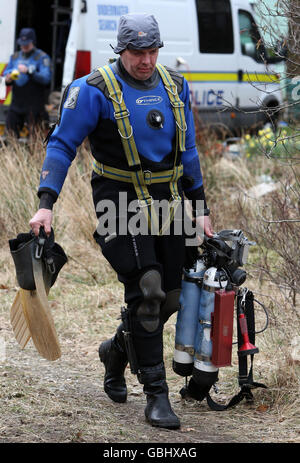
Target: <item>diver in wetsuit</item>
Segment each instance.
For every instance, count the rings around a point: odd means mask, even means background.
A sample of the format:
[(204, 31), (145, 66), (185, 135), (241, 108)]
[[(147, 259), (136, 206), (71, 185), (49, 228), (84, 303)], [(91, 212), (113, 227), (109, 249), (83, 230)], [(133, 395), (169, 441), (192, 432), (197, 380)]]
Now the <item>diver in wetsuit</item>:
[(133, 233), (128, 226), (126, 234), (119, 231), (128, 225), (133, 213), (120, 207), (120, 193), (126, 194), (127, 207), (133, 200), (138, 200), (138, 205), (147, 218), (147, 225), (155, 219), (151, 207), (155, 200), (171, 200), (182, 206), (184, 194), (195, 205), (197, 200), (204, 202), (204, 209), (199, 211), (194, 206), (194, 214), (207, 235), (212, 235), (212, 229), (206, 204), (199, 159), (195, 143), (194, 123), (189, 98), (189, 89), (186, 81), (180, 74), (157, 63), (158, 51), (162, 45), (158, 25), (153, 15), (141, 14), (130, 14), (120, 17), (117, 46), (113, 50), (121, 56), (111, 65), (102, 67), (88, 75), (74, 81), (66, 90), (62, 100), (60, 119), (49, 139), (39, 187), (40, 208), (30, 222), (35, 235), (42, 224), (49, 233), (52, 219), (52, 208), (61, 190), (69, 167), (76, 154), (76, 149), (88, 135), (94, 159), (92, 181), (93, 198), (99, 223), (104, 213), (101, 207), (101, 201), (110, 200), (116, 207), (115, 222), (117, 227), (113, 233), (107, 233), (98, 226), (94, 236), (105, 257), (117, 273), (119, 280), (123, 283), (126, 308), (122, 312), (122, 322), (113, 338), (103, 342), (99, 348), (99, 356), (105, 367), (104, 390), (114, 402), (126, 402), (127, 392), (124, 372), (129, 360), (132, 372), (136, 373), (147, 397), (146, 418), (154, 427), (179, 428), (180, 422), (170, 406), (163, 357), (163, 326), (170, 315), (178, 310), (182, 273), (185, 256), (185, 236), (174, 232), (174, 223), (171, 219), (170, 234), (150, 233)]

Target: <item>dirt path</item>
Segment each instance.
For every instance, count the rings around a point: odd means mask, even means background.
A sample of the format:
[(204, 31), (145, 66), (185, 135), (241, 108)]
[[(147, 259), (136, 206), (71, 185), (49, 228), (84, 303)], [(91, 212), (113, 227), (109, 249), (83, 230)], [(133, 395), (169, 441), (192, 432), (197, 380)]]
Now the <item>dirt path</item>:
[[(178, 391), (181, 385), (181, 381), (170, 379), (170, 395), (175, 411), (181, 419), (182, 425), (180, 430), (161, 430), (151, 427), (145, 422), (143, 413), (145, 401), (141, 386), (128, 371), (126, 375), (129, 381), (129, 396), (126, 404), (116, 404), (109, 400), (103, 391), (102, 385), (103, 369), (98, 361), (97, 352), (84, 352), (84, 346), (80, 346), (80, 352), (66, 340), (63, 345), (63, 355), (61, 359), (53, 363), (44, 360), (37, 354), (32, 344), (24, 351), (20, 351), (13, 338), (9, 337), (6, 347), (6, 361), (1, 364), (0, 371), (1, 402), (0, 425), (0, 442), (37, 442), (41, 443), (84, 442), (112, 443), (133, 442), (171, 443), (264, 442), (285, 442), (287, 437), (282, 435), (274, 417), (259, 411), (258, 404), (250, 406), (245, 404), (226, 412), (217, 413), (209, 410), (206, 403), (187, 402), (181, 400)], [(246, 435), (243, 420), (243, 412), (247, 416), (253, 410)]]
[[(175, 411), (180, 415), (182, 422), (182, 429), (177, 431), (154, 429), (145, 422), (143, 411), (145, 403), (141, 385), (130, 378), (129, 395), (127, 404), (116, 404), (109, 400), (103, 390), (101, 377), (103, 373), (102, 365), (98, 364), (96, 352), (93, 361), (88, 355), (80, 360), (71, 347), (58, 362), (51, 363), (39, 357), (33, 346), (27, 347), (26, 352), (20, 352), (12, 339), (6, 346), (7, 361), (1, 367), (1, 391), (3, 410), (0, 421), (1, 442), (100, 442), (104, 443), (123, 442), (230, 442), (234, 440), (231, 434), (216, 435), (217, 423), (210, 429), (207, 425), (207, 419), (200, 420), (201, 413), (192, 404), (182, 404), (177, 394), (171, 394)], [(127, 377), (132, 376), (128, 370)]]
[[(53, 363), (40, 357), (31, 340), (22, 352), (13, 335), (9, 320), (9, 310), (17, 288), (12, 285), (13, 276), (3, 277), (0, 292), (0, 341), (4, 349), (0, 358), (0, 443), (140, 443), (226, 443), (275, 442), (300, 442), (299, 426), (291, 426), (283, 410), (278, 410), (268, 402), (269, 390), (258, 390), (254, 392), (255, 402), (251, 404), (243, 402), (236, 407), (224, 412), (214, 412), (209, 409), (206, 402), (184, 401), (178, 393), (185, 380), (175, 375), (171, 369), (174, 337), (174, 319), (168, 322), (165, 329), (165, 361), (171, 400), (174, 410), (180, 418), (182, 426), (180, 430), (157, 429), (146, 423), (144, 416), (145, 399), (141, 386), (127, 368), (126, 375), (129, 391), (127, 404), (117, 404), (111, 401), (103, 391), (103, 365), (99, 362), (97, 350), (100, 342), (111, 335), (118, 324), (121, 290), (115, 281), (99, 286), (84, 271), (80, 272), (70, 265), (65, 271), (58, 284), (51, 289), (50, 304), (61, 345), (62, 357)], [(236, 377), (237, 371), (233, 369), (224, 381), (220, 380), (218, 400), (226, 404), (238, 390)]]

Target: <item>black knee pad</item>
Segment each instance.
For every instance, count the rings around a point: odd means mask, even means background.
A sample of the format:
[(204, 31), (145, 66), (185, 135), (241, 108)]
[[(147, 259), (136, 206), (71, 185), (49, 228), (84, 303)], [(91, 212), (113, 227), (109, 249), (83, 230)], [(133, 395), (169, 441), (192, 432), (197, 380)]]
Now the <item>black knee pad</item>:
[(141, 324), (144, 329), (149, 332), (154, 332), (158, 328), (160, 321), (160, 310), (161, 304), (165, 299), (166, 295), (161, 287), (161, 276), (159, 272), (154, 269), (150, 269), (140, 278), (139, 285), (143, 295), (143, 300), (139, 306), (137, 310), (137, 318)]

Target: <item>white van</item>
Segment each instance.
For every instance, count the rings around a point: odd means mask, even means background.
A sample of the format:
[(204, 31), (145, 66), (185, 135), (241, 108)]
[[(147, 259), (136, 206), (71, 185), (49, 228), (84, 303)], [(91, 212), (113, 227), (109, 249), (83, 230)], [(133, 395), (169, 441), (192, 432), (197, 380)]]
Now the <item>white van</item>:
[[(266, 66), (266, 55), (259, 31), (255, 22), (251, 5), (248, 0), (45, 0), (23, 0), (19, 2), (12, 0), (0, 4), (0, 69), (2, 73), (10, 55), (14, 51), (17, 36), (21, 27), (35, 27), (38, 39), (37, 46), (51, 55), (53, 63), (53, 75), (50, 91), (60, 91), (73, 79), (88, 73), (95, 68), (108, 63), (109, 59), (116, 57), (111, 47), (116, 46), (116, 36), (120, 15), (132, 12), (144, 12), (154, 14), (159, 24), (164, 47), (160, 49), (159, 59), (161, 63), (176, 69), (184, 75), (189, 82), (192, 95), (192, 101), (200, 120), (205, 124), (223, 124), (231, 129), (246, 128), (266, 121), (266, 115), (260, 108), (279, 108), (281, 101), (281, 95), (278, 76)], [(0, 101), (2, 108), (2, 121), (4, 108), (10, 103), (9, 89), (5, 99)]]

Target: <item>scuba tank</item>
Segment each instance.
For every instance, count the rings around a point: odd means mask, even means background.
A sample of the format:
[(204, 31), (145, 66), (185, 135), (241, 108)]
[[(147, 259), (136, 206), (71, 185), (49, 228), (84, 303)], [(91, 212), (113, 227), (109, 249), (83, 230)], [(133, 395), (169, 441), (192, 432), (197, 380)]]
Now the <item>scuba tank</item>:
[(180, 309), (178, 312), (176, 326), (175, 346), (173, 362), (173, 371), (179, 375), (185, 377), (192, 375), (194, 360), (194, 347), (198, 326), (197, 322), (202, 289), (202, 282), (206, 267), (203, 260), (198, 259), (193, 268), (184, 271), (182, 285), (182, 289), (179, 302), (180, 302)]
[[(240, 268), (246, 264), (249, 246), (256, 245), (244, 236), (242, 230), (223, 230), (210, 237), (204, 237), (200, 253), (196, 256), (194, 252), (188, 262), (195, 262), (194, 266), (188, 265), (189, 270), (184, 270), (180, 300), (181, 308), (177, 315), (173, 369), (175, 373), (185, 377), (186, 385), (180, 391), (182, 398), (191, 397), (201, 402), (205, 397), (209, 406), (212, 410), (224, 410), (235, 405), (245, 398), (252, 398), (251, 388), (267, 386), (253, 381), (253, 357), (259, 350), (254, 344), (255, 327), (254, 314), (254, 294), (246, 288), (238, 289), (246, 279), (246, 272)], [(240, 392), (233, 397), (227, 405), (220, 405), (211, 398), (209, 391), (218, 379), (219, 367), (231, 366), (233, 327), (235, 300), (237, 308), (237, 325)], [(248, 373), (247, 359), (250, 355), (251, 365)], [(191, 377), (187, 383), (187, 376)]]
[(213, 345), (211, 333), (212, 323), (212, 319), (215, 307), (215, 291), (226, 288), (228, 282), (226, 274), (223, 270), (219, 270), (215, 267), (211, 267), (206, 270), (204, 275), (198, 314), (195, 343), (195, 350), (194, 365), (192, 373), (192, 377), (187, 388), (190, 395), (198, 400), (202, 400), (207, 394), (212, 386), (218, 380), (218, 367), (213, 364), (211, 360)]
[(173, 368), (174, 372), (182, 376), (192, 376), (187, 387), (182, 389), (180, 392), (183, 397), (188, 394), (198, 400), (202, 400), (207, 394), (211, 387), (218, 380), (218, 368), (211, 362), (212, 350), (211, 327), (215, 304), (215, 291), (226, 288), (228, 281), (225, 272), (214, 267), (206, 268), (204, 260), (198, 259), (195, 266), (184, 273), (180, 298), (181, 308), (178, 313), (176, 327), (175, 346), (173, 362)]

